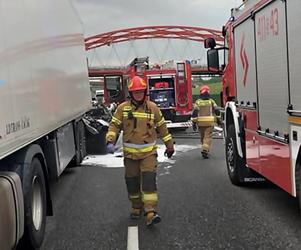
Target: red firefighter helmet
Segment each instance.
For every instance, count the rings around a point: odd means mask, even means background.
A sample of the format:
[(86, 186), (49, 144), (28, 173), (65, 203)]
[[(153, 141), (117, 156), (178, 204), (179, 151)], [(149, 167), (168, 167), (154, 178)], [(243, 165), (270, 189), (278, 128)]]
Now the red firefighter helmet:
[(203, 85), (200, 89), (200, 94), (202, 94), (206, 93), (210, 94), (210, 89), (208, 85)]
[(141, 90), (146, 90), (147, 86), (146, 82), (140, 77), (138, 76), (134, 76), (130, 81), (128, 85), (128, 88), (129, 92)]

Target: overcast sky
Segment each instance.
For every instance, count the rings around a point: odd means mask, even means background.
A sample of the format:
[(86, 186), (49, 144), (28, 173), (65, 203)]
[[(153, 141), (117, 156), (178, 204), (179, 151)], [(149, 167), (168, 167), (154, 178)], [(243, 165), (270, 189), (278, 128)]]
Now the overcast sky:
[[(202, 27), (220, 29), (230, 16), (230, 9), (241, 4), (242, 0), (71, 0), (78, 12), (82, 20), (86, 37), (102, 33), (119, 29), (143, 26), (164, 25), (181, 25)], [(106, 53), (112, 56), (119, 57), (120, 61), (127, 60), (127, 54), (136, 54), (133, 52), (126, 53), (126, 47), (131, 46), (141, 50), (141, 45), (130, 45), (129, 44), (116, 45), (113, 52), (108, 52), (109, 48), (105, 49), (101, 49), (97, 52), (98, 56), (104, 58), (105, 56), (101, 54), (100, 50), (107, 50)], [(175, 49), (169, 50), (181, 50), (181, 46), (187, 47), (187, 42), (182, 45), (173, 42)], [(166, 47), (156, 44), (154, 47), (159, 51), (155, 52), (149, 52), (147, 53), (161, 54), (160, 47)], [(189, 53), (193, 51), (194, 44), (192, 42), (188, 49)]]

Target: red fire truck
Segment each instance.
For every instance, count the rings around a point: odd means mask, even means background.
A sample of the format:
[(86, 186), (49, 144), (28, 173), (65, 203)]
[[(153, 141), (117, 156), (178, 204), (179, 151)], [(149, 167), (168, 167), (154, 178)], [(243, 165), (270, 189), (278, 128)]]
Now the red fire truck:
[[(126, 89), (127, 83), (132, 76), (138, 75), (144, 79), (148, 84), (148, 98), (159, 106), (167, 122), (167, 126), (170, 128), (187, 128), (191, 126), (190, 119), (192, 111), (192, 91), (191, 68), (190, 63), (185, 61), (177, 62), (173, 62), (173, 61), (161, 66), (155, 64), (151, 69), (148, 57), (143, 58), (136, 58), (130, 63), (122, 80), (116, 78), (110, 80), (111, 91), (108, 88), (108, 80), (105, 86), (105, 92), (111, 92), (107, 96), (112, 96), (114, 93), (117, 100), (120, 96), (124, 98), (128, 96), (127, 87)], [(117, 99), (117, 93), (119, 94)]]
[[(225, 118), (226, 158), (229, 176), (232, 182), (238, 185), (254, 179), (249, 178), (254, 171), (260, 174), (294, 196), (300, 196), (301, 153), (300, 149), (301, 141), (301, 104), (300, 100), (301, 88), (300, 82), (301, 78), (300, 64), (301, 50), (299, 43), (301, 36), (301, 16), (299, 12), (301, 5), (301, 0), (282, 1), (278, 0), (247, 0), (241, 6), (232, 10), (231, 18), (223, 29), (225, 43), (223, 48), (216, 48), (214, 39), (210, 38), (205, 41), (205, 48), (211, 48), (207, 51), (208, 67), (211, 71), (223, 73), (223, 102), (225, 109)], [(220, 67), (219, 60), (220, 51), (224, 51), (224, 64)]]
[(100, 68), (96, 68), (90, 67), (89, 69), (90, 85), (92, 96), (96, 96), (96, 90), (103, 90), (103, 100), (106, 105), (109, 105), (113, 103), (119, 103), (125, 100), (124, 92), (125, 89), (123, 77), (126, 71), (124, 68), (105, 68), (107, 69)]

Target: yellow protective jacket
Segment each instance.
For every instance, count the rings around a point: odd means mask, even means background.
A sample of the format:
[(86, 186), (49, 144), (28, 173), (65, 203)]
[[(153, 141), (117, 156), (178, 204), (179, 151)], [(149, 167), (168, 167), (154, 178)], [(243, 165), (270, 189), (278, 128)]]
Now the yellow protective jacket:
[(209, 99), (205, 100), (203, 99), (199, 99), (195, 102), (194, 106), (194, 110), (193, 113), (197, 113), (197, 117), (193, 117), (191, 121), (196, 122), (199, 127), (209, 126), (213, 126), (216, 121), (216, 118), (214, 112), (214, 108), (217, 106), (214, 100), (213, 99)]
[(157, 153), (156, 147), (157, 132), (167, 147), (173, 147), (172, 135), (169, 133), (165, 123), (165, 120), (156, 104), (150, 101), (146, 101), (144, 104), (137, 107), (130, 101), (126, 101), (118, 106), (112, 118), (106, 138), (107, 142), (115, 142), (120, 131), (123, 130), (123, 145), (124, 157), (136, 160), (137, 159), (143, 159), (149, 156)]

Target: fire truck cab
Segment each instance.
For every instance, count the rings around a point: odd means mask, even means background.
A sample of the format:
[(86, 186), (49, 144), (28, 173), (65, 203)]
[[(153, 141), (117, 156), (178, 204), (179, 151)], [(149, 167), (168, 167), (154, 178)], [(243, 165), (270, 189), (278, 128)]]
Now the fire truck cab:
[(105, 105), (109, 105), (115, 103), (115, 104), (120, 103), (124, 101), (127, 95), (127, 90), (124, 79), (125, 70), (120, 68), (111, 68), (105, 69), (89, 67), (90, 86), (93, 97), (96, 95), (96, 90), (102, 90), (100, 95), (103, 95), (103, 101)]
[[(223, 102), (225, 109), (225, 119), (226, 157), (229, 175), (232, 183), (239, 185), (244, 182), (253, 180), (254, 171), (277, 185), (294, 196), (299, 196), (301, 157), (300, 153), (301, 137), (301, 104), (300, 100), (301, 88), (300, 82), (301, 78), (300, 64), (301, 48), (298, 44), (301, 37), (301, 17), (299, 13), (301, 6), (301, 1), (297, 0), (284, 1), (280, 0), (246, 0), (239, 8), (232, 9), (231, 18), (223, 29), (225, 41), (223, 48), (216, 48), (214, 38), (209, 38), (204, 42), (207, 49), (208, 69), (214, 72), (219, 72), (223, 74)], [(221, 67), (219, 63), (219, 50), (224, 51), (225, 66)]]

